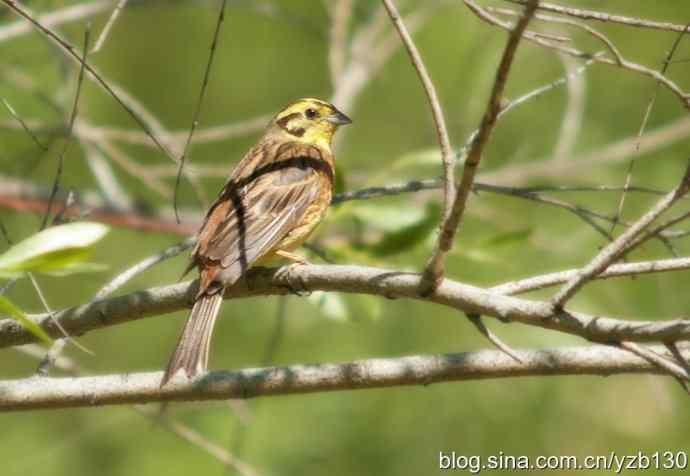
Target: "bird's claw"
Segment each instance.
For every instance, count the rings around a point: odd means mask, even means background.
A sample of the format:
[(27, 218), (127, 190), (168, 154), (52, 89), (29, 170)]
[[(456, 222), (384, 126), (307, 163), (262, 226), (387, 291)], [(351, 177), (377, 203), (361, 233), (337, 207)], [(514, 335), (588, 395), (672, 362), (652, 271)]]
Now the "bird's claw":
[(281, 267), (276, 273), (276, 278), (281, 281), (283, 281), (290, 292), (300, 297), (310, 296), (311, 292), (307, 287), (302, 278), (294, 273), (295, 269), (296, 268), (303, 265), (302, 263), (295, 263)]

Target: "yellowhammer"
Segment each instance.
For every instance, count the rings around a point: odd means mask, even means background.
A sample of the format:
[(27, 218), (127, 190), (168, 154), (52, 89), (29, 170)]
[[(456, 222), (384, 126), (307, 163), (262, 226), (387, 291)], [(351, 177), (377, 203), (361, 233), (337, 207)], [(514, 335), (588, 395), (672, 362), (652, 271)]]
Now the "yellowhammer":
[(334, 178), (334, 155), (331, 149), (332, 136), (340, 125), (349, 124), (351, 120), (331, 104), (317, 99), (307, 98), (292, 102), (274, 117), (260, 141), (252, 147), (234, 169), (218, 197), (209, 209), (198, 235), (198, 242), (192, 253), (191, 267), (197, 266), (200, 274), (199, 289), (194, 305), (160, 384), (168, 382), (181, 368), (189, 378), (206, 370), (213, 327), (221, 305), (224, 289), (238, 281), (251, 266), (276, 258), (284, 258), (303, 264), (305, 259), (290, 253), (305, 241), (325, 214), (331, 200)]

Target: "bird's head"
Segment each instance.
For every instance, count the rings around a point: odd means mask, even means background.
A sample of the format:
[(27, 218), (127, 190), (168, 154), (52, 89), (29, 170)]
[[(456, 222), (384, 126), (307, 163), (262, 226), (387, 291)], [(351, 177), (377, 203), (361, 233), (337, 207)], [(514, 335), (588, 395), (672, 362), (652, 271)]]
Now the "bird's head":
[(291, 103), (275, 116), (270, 126), (275, 128), (297, 141), (329, 147), (333, 136), (338, 127), (352, 122), (347, 116), (330, 103), (315, 98), (304, 98)]

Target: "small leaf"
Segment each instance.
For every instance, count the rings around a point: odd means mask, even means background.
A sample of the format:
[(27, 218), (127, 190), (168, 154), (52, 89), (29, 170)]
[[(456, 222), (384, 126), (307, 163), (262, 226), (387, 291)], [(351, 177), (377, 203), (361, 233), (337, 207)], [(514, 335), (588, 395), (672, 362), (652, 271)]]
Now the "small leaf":
[(439, 166), (442, 162), (441, 157), (441, 153), (438, 147), (427, 148), (421, 149), (407, 153), (396, 159), (392, 165), (393, 168), (398, 169), (413, 166)]
[(426, 206), (423, 215), (415, 222), (396, 230), (385, 233), (382, 238), (372, 249), (373, 253), (378, 256), (388, 256), (400, 253), (422, 243), (437, 226), (440, 215), (440, 206), (434, 202), (429, 202)]
[(505, 246), (519, 244), (527, 240), (532, 235), (533, 230), (532, 227), (498, 234), (484, 241), (480, 246), (487, 247), (492, 247)]
[(373, 227), (387, 231), (396, 231), (406, 227), (412, 226), (424, 219), (425, 213), (424, 209), (416, 208), (402, 207), (398, 205), (384, 205), (368, 203), (363, 203), (353, 207), (351, 213), (368, 227)]
[(53, 342), (50, 337), (37, 323), (32, 320), (20, 309), (9, 300), (3, 296), (0, 296), (0, 311), (7, 314), (16, 320), (26, 329), (38, 338), (49, 344)]
[(66, 272), (75, 263), (83, 262), (89, 255), (93, 244), (104, 237), (109, 228), (99, 223), (79, 222), (52, 227), (38, 233), (24, 240), (13, 246), (0, 256), (0, 276), (13, 276), (27, 272), (54, 272), (59, 271)]
[(349, 316), (347, 308), (341, 295), (334, 293), (330, 293), (319, 291), (315, 291), (308, 297), (308, 301), (319, 308), (327, 318), (339, 321), (347, 321)]

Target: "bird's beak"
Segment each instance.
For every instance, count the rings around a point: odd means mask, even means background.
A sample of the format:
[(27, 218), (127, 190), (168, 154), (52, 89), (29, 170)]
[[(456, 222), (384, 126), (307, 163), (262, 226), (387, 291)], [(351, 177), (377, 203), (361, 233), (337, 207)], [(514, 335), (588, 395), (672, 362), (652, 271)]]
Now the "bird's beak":
[(338, 126), (342, 125), (346, 125), (352, 123), (351, 119), (343, 113), (336, 109), (333, 113), (325, 117), (325, 120), (333, 124)]

